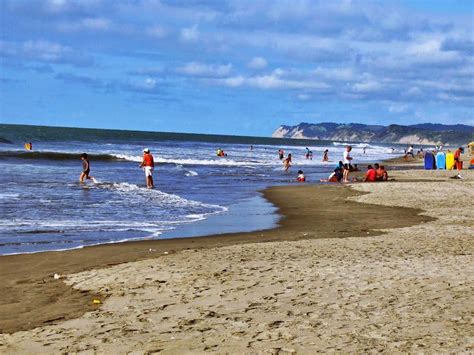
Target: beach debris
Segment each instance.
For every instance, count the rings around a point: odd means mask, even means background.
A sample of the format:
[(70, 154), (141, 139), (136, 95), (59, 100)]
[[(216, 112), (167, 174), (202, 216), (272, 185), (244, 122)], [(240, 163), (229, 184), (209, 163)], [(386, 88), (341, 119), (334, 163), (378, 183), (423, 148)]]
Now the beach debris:
[(98, 304), (96, 305), (101, 304), (101, 301), (97, 299), (95, 299), (91, 302), (94, 304)]
[(54, 279), (57, 280), (61, 279), (62, 278), (61, 275), (60, 275), (57, 273), (56, 272), (53, 276)]
[(170, 253), (166, 251), (162, 254), (168, 255)]
[(156, 249), (154, 249), (150, 248), (149, 251), (152, 252), (156, 251)]

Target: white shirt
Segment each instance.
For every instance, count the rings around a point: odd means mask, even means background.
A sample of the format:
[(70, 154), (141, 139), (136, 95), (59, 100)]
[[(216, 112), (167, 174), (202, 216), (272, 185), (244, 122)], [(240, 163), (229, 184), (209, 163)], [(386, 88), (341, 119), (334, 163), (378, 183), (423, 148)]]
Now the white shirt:
[(352, 161), (348, 158), (351, 158), (349, 153), (346, 149), (346, 151), (344, 151), (343, 156), (343, 164), (350, 164), (351, 162)]

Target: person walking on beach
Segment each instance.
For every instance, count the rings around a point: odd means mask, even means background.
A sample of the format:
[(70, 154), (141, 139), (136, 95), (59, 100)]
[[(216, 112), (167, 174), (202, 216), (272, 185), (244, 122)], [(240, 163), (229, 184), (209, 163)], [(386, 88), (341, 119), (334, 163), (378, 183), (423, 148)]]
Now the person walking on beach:
[(288, 157), (283, 161), (284, 169), (285, 172), (288, 171), (291, 166), (292, 160), (292, 155), (290, 154), (288, 154)]
[(146, 148), (142, 151), (144, 152), (143, 159), (140, 165), (139, 166), (144, 169), (145, 173), (147, 188), (151, 190), (154, 186), (153, 177), (154, 163), (154, 159), (148, 148)]
[(82, 183), (87, 179), (92, 179), (94, 182), (95, 180), (92, 176), (88, 175), (90, 174), (90, 163), (88, 159), (88, 155), (86, 153), (82, 153), (80, 157), (82, 161), (82, 171), (80, 175), (80, 182)]

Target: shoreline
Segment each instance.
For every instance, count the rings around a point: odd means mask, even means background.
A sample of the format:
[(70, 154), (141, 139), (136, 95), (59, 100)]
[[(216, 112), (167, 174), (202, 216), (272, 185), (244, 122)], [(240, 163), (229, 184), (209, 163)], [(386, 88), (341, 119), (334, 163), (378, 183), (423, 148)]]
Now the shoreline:
[[(185, 250), (197, 250), (256, 242), (290, 241), (307, 239), (361, 237), (373, 236), (384, 234), (378, 229), (400, 228), (434, 220), (430, 217), (420, 215), (423, 210), (381, 206), (374, 209), (373, 205), (356, 202), (352, 198), (364, 194), (354, 190), (348, 185), (300, 185), (270, 187), (263, 192), (264, 197), (278, 208), (278, 212), (282, 217), (277, 228), (262, 231), (187, 238), (135, 241), (101, 245), (57, 252), (49, 252), (0, 256), (0, 275), (3, 281), (0, 287), (0, 317), (3, 321), (0, 329), (0, 333), (11, 333), (78, 317), (89, 311), (95, 310), (99, 307), (90, 303), (94, 297), (104, 298), (100, 295), (74, 289), (68, 286), (63, 282), (53, 279), (53, 274), (67, 275), (89, 270), (102, 268), (124, 263), (166, 256)], [(377, 231), (367, 227), (368, 221), (376, 227)], [(337, 219), (338, 215), (346, 215), (344, 220)]]

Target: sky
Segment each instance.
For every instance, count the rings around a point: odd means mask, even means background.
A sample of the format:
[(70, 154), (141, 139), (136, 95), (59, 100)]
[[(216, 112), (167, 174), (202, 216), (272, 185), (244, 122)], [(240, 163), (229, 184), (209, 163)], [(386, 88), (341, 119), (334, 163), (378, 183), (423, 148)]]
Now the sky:
[(281, 124), (330, 122), (378, 124), (455, 123), (474, 124), (474, 0), (329, 1), (307, 0), (122, 0), (0, 0), (0, 123), (25, 124), (261, 136), (268, 136)]

